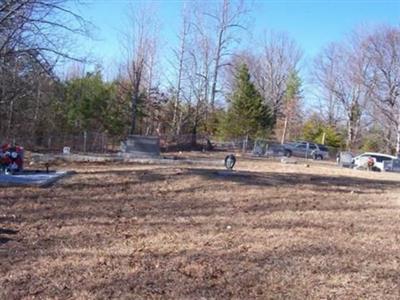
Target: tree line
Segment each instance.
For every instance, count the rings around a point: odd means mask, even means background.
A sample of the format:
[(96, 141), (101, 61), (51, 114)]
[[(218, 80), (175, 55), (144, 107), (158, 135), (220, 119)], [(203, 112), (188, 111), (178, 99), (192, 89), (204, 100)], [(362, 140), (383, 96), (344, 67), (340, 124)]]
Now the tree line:
[[(171, 141), (178, 140), (180, 136), (190, 136), (190, 143), (195, 144), (199, 135), (222, 139), (274, 139), (278, 142), (300, 139), (322, 142), (335, 148), (400, 152), (400, 27), (387, 25), (351, 32), (348, 38), (328, 45), (306, 67), (302, 51), (294, 39), (283, 33), (266, 32), (262, 37), (249, 38), (251, 10), (244, 1), (221, 0), (206, 6), (196, 2), (189, 7), (183, 5), (177, 41), (166, 55), (159, 17), (151, 4), (136, 5), (129, 16), (127, 25), (121, 37), (122, 59), (113, 80), (104, 80), (101, 65), (89, 72), (84, 71), (89, 58), (74, 50), (73, 41), (78, 38), (89, 38), (91, 25), (74, 12), (70, 0), (5, 0), (0, 5), (0, 137), (6, 140), (16, 136), (34, 138), (38, 144), (53, 135), (79, 134), (83, 132), (104, 132), (122, 139), (129, 134), (157, 135), (168, 136)], [(305, 99), (304, 86), (314, 94), (314, 99)], [(63, 77), (59, 73), (69, 65), (67, 75)], [(310, 81), (301, 77), (309, 73)]]

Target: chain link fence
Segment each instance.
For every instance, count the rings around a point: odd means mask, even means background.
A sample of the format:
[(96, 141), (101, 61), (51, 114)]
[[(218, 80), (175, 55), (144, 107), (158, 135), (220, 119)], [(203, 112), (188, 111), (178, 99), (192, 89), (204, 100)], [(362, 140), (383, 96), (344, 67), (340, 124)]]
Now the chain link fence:
[[(24, 136), (19, 136), (8, 138), (2, 138), (0, 135), (0, 144), (8, 143), (21, 146), (28, 150), (35, 152), (52, 153), (61, 153), (64, 147), (69, 147), (72, 153), (118, 153), (121, 149), (121, 143), (125, 138), (108, 134), (103, 132), (81, 132), (83, 133), (61, 135), (57, 134), (49, 135), (44, 137)], [(228, 140), (221, 140), (208, 135), (198, 134), (186, 134), (182, 135), (159, 135), (161, 152), (194, 151), (216, 151), (239, 152), (257, 156), (284, 156), (282, 144), (274, 140), (248, 139), (246, 137)], [(329, 157), (335, 160), (338, 149), (327, 147), (329, 150)]]
[[(84, 132), (75, 134), (53, 134), (41, 137), (27, 136), (15, 136), (7, 138), (0, 136), (0, 145), (5, 144), (19, 145), (30, 151), (36, 152), (61, 153), (64, 147), (69, 147), (71, 152), (80, 153), (115, 153), (121, 151), (121, 142), (127, 137), (114, 136), (107, 133), (99, 132)], [(185, 135), (160, 135), (160, 147), (163, 152), (190, 151), (196, 150), (199, 151), (206, 151), (215, 150), (216, 148), (211, 137), (204, 135), (199, 135), (187, 134)]]
[(94, 153), (110, 153), (119, 151), (121, 138), (112, 136), (106, 133), (90, 132), (83, 132), (78, 134), (55, 135), (49, 135), (45, 137), (20, 136), (16, 136), (9, 138), (4, 138), (0, 137), (0, 143), (3, 144), (7, 143), (10, 144), (19, 145), (31, 151), (38, 152), (43, 152), (58, 153), (62, 152), (64, 147), (69, 147), (71, 151), (85, 153), (89, 152)]

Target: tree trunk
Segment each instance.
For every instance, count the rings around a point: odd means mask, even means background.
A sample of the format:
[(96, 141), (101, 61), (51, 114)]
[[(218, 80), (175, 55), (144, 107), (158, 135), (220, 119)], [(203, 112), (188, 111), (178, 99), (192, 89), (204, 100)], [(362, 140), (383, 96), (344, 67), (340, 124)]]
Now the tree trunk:
[(358, 108), (359, 106), (357, 102), (356, 102), (351, 105), (351, 109), (348, 113), (348, 124), (347, 133), (346, 150), (351, 151), (354, 145), (355, 139), (358, 133), (358, 129), (360, 121), (360, 117)]
[(132, 94), (131, 103), (132, 106), (131, 111), (131, 123), (130, 134), (135, 134), (136, 128), (136, 124), (137, 106), (139, 102), (140, 94), (139, 88), (140, 89), (141, 74), (137, 74), (136, 77), (136, 79), (134, 85), (134, 89)]
[(285, 118), (283, 131), (281, 139), (281, 144), (284, 144), (285, 142), (287, 132), (288, 122), (288, 117), (286, 116)]
[(396, 135), (396, 155), (398, 156), (400, 153), (400, 121), (397, 126)]
[(173, 123), (175, 134), (179, 134), (180, 130), (181, 122), (180, 99), (182, 86), (183, 66), (183, 62), (185, 53), (185, 47), (186, 33), (184, 30), (184, 34), (181, 41), (181, 45), (179, 57), (179, 66), (178, 75), (177, 90), (176, 97), (174, 105), (173, 119)]
[[(223, 41), (223, 37), (226, 29), (225, 26), (222, 26), (218, 34), (218, 38), (217, 49), (215, 59), (215, 64), (213, 74), (212, 83), (210, 105), (211, 103), (211, 111), (213, 114), (214, 110), (216, 92), (216, 88), (218, 79), (218, 73), (220, 66), (221, 54)], [(226, 9), (227, 2), (224, 1), (224, 14)]]
[(136, 93), (135, 92), (133, 96), (132, 94), (131, 105), (132, 105), (131, 112), (131, 123), (130, 134), (134, 134), (135, 133), (136, 125), (136, 108), (138, 100), (137, 97)]
[(326, 132), (324, 130), (321, 142), (322, 145), (325, 145), (326, 136)]
[(36, 127), (39, 114), (40, 107), (41, 89), (40, 79), (39, 78), (37, 85), (36, 97), (35, 108), (34, 117), (33, 117), (35, 124), (34, 123), (34, 128)]
[(218, 49), (218, 53), (217, 54), (213, 77), (211, 92), (211, 97), (210, 101), (211, 107), (211, 111), (213, 114), (215, 105), (216, 87), (218, 78), (218, 73), (220, 57), (220, 49)]
[(392, 131), (389, 129), (387, 129), (387, 133), (385, 138), (386, 140), (386, 151), (387, 153), (391, 153), (392, 151), (392, 147), (391, 143), (392, 139)]
[(245, 153), (247, 149), (248, 142), (249, 136), (250, 135), (246, 134), (245, 140), (244, 140), (242, 148), (242, 152)]
[(177, 128), (176, 135), (178, 135), (179, 136), (181, 132), (182, 124), (183, 113), (181, 109), (180, 108), (177, 122)]
[(191, 141), (191, 145), (192, 147), (196, 147), (197, 143), (197, 123), (196, 121), (192, 129)]
[(351, 151), (354, 137), (354, 133), (352, 123), (350, 119), (348, 122), (347, 135), (346, 146), (346, 150)]
[(11, 100), (10, 102), (9, 109), (9, 113), (7, 129), (7, 133), (6, 136), (8, 140), (10, 138), (12, 126), (14, 113), (14, 100)]

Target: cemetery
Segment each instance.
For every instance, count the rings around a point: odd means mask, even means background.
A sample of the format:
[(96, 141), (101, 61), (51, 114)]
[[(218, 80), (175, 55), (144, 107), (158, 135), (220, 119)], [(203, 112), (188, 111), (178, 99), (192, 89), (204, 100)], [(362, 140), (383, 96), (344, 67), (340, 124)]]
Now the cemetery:
[(400, 299), (400, 1), (255, 1), (233, 0), (194, 1), (124, 0), (115, 1), (33, 0), (2, 0), (0, 4), (0, 300), (67, 299), (168, 299), (186, 300), (245, 299)]
[[(397, 173), (360, 171), (336, 166), (334, 162), (307, 161), (307, 169), (300, 159), (297, 164), (282, 163), (278, 160), (236, 154), (234, 158), (223, 152), (186, 152), (173, 154), (183, 159), (168, 159), (175, 164), (133, 161), (52, 161), (51, 170), (75, 171), (75, 175), (66, 177), (47, 188), (14, 186), (0, 188), (0, 196), (2, 205), (0, 241), (0, 297), (7, 295), (16, 298), (29, 298), (38, 295), (49, 298), (67, 297), (74, 298), (124, 298), (132, 295), (136, 298), (194, 298), (209, 297), (228, 298), (234, 295), (244, 298), (263, 298), (272, 293), (280, 293), (290, 285), (290, 293), (284, 293), (289, 298), (317, 298), (333, 290), (337, 296), (362, 298), (365, 293), (372, 293), (378, 298), (396, 294), (398, 281), (395, 264), (400, 249), (398, 239), (400, 178)], [(358, 282), (357, 288), (351, 288), (346, 285), (347, 281)], [(378, 281), (370, 281), (371, 277), (382, 278)], [(320, 281), (328, 282), (322, 285), (314, 285)]]

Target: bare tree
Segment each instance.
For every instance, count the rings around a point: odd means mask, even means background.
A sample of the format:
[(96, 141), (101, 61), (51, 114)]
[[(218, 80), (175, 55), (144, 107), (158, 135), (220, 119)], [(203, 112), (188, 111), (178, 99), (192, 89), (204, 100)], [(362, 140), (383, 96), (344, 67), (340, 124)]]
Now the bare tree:
[(395, 132), (395, 143), (396, 153), (400, 153), (400, 27), (383, 26), (378, 28), (364, 39), (363, 48), (368, 59), (369, 63), (368, 71), (365, 75), (365, 84), (369, 91), (375, 107), (379, 113), (374, 117), (383, 116), (386, 120), (381, 120), (380, 124), (387, 124), (386, 129), (388, 133)]
[(233, 44), (239, 41), (239, 34), (238, 30), (245, 30), (244, 22), (243, 18), (246, 14), (248, 12), (244, 5), (244, 1), (241, 1), (236, 4), (232, 1), (226, 0), (222, 0), (214, 12), (205, 12), (204, 14), (212, 20), (215, 24), (213, 27), (215, 36), (214, 62), (212, 73), (210, 102), (211, 110), (214, 110), (215, 101), (218, 90), (218, 81), (221, 69), (225, 67), (229, 63), (224, 59), (232, 54), (232, 49)]
[(182, 24), (181, 31), (179, 35), (179, 40), (180, 44), (178, 49), (173, 50), (178, 63), (177, 74), (176, 86), (176, 90), (173, 114), (173, 119), (172, 123), (175, 134), (180, 134), (181, 130), (182, 116), (181, 102), (185, 72), (186, 65), (188, 53), (188, 40), (190, 32), (191, 27), (190, 20), (189, 21), (190, 15), (185, 7), (183, 7), (182, 14)]
[(77, 14), (70, 9), (67, 5), (70, 1), (66, 0), (9, 0), (3, 1), (0, 5), (0, 58), (5, 59), (12, 56), (17, 57), (20, 55), (28, 55), (46, 70), (51, 72), (51, 69), (57, 61), (63, 58), (78, 60), (82, 59), (72, 52), (73, 45), (71, 33), (77, 35), (87, 36), (89, 34), (90, 24)]
[(143, 98), (152, 91), (153, 78), (154, 74), (153, 70), (155, 62), (157, 41), (156, 37), (158, 32), (157, 20), (153, 8), (142, 6), (131, 10), (129, 17), (129, 25), (128, 29), (124, 34), (122, 43), (127, 56), (126, 71), (130, 84), (129, 88), (131, 97), (131, 118), (130, 133), (134, 134), (136, 131), (138, 106)]
[(219, 83), (221, 72), (228, 63), (234, 44), (238, 42), (239, 30), (243, 30), (243, 17), (246, 11), (242, 2), (223, 0), (214, 5), (205, 6), (199, 3), (184, 11), (182, 15), (182, 25), (179, 37), (179, 46), (174, 49), (174, 59), (173, 68), (177, 71), (173, 74), (176, 80), (170, 80), (173, 93), (172, 126), (176, 134), (181, 133), (184, 126), (187, 131), (189, 127), (192, 137), (192, 144), (196, 143), (197, 135), (200, 130), (209, 131), (209, 117), (215, 106), (215, 100), (219, 91)]
[(316, 109), (319, 113), (323, 121), (328, 125), (332, 127), (337, 127), (342, 118), (343, 114), (343, 110), (340, 104), (336, 100), (333, 93), (331, 91), (317, 87), (314, 92), (315, 96), (318, 100)]
[(187, 52), (187, 59), (185, 62), (185, 74), (188, 92), (185, 98), (188, 105), (186, 120), (190, 125), (190, 132), (192, 136), (192, 144), (195, 145), (197, 140), (197, 135), (201, 124), (204, 124), (208, 117), (208, 106), (210, 97), (212, 61), (212, 45), (210, 36), (207, 34), (206, 19), (204, 14), (195, 9), (191, 18), (194, 22), (191, 22), (192, 29), (188, 37)]
[(286, 85), (289, 75), (293, 72), (299, 70), (299, 63), (302, 57), (302, 52), (294, 40), (289, 37), (284, 33), (275, 33), (273, 32), (269, 34), (266, 32), (264, 40), (262, 53), (254, 58), (250, 64), (255, 80), (257, 86), (261, 92), (267, 104), (270, 105), (273, 111), (273, 116), (276, 121), (282, 114), (284, 98), (286, 91)]
[(346, 41), (346, 46), (339, 44), (331, 44), (323, 50), (323, 51), (316, 59), (314, 63), (314, 73), (313, 71), (314, 80), (325, 93), (328, 97), (326, 100), (329, 105), (333, 105), (332, 100), (341, 105), (344, 114), (344, 119), (346, 120), (347, 134), (346, 148), (351, 149), (359, 136), (362, 117), (365, 110), (366, 102), (368, 98), (368, 92), (363, 84), (363, 76), (367, 71), (368, 63), (366, 58), (361, 51), (358, 51), (359, 43), (355, 35), (351, 41)]
[(196, 39), (199, 42), (195, 43), (201, 47), (192, 47), (189, 51), (191, 57), (189, 64), (190, 72), (188, 72), (188, 79), (190, 87), (189, 110), (191, 117), (192, 128), (191, 132), (192, 136), (192, 144), (195, 145), (196, 143), (199, 126), (202, 118), (207, 121), (209, 92), (210, 84), (210, 67), (211, 63), (210, 58), (210, 48), (209, 41), (205, 35), (198, 35)]
[[(11, 135), (11, 129), (18, 130), (18, 125), (25, 124), (18, 119), (23, 117), (28, 121), (32, 115), (34, 125), (39, 124), (41, 109), (47, 101), (45, 88), (50, 88), (48, 82), (50, 78), (57, 81), (54, 67), (64, 60), (83, 60), (82, 56), (78, 55), (73, 49), (73, 38), (79, 36), (87, 37), (90, 25), (72, 10), (68, 0), (8, 0), (0, 2), (0, 112), (7, 111), (7, 117), (0, 116), (0, 134)], [(34, 109), (30, 110), (33, 105)]]

